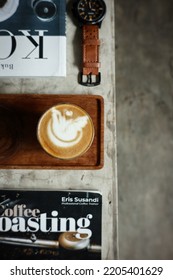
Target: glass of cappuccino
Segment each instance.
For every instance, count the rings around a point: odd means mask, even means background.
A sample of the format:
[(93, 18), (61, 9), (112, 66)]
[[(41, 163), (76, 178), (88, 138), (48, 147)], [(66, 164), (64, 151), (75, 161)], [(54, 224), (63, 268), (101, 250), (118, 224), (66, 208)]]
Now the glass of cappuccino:
[(65, 103), (67, 104), (59, 104), (51, 108), (44, 113), (40, 119), (38, 124), (37, 131), (37, 137), (43, 149), (49, 154), (57, 158), (62, 159), (72, 159), (82, 155), (89, 149), (93, 141), (94, 137), (94, 126), (91, 118), (87, 112), (83, 109), (77, 105), (71, 104)]

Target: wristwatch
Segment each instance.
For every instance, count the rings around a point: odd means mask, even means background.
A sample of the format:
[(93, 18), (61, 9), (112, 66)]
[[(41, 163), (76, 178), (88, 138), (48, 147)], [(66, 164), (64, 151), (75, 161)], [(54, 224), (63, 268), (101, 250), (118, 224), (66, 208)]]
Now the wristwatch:
[(78, 20), (79, 24), (82, 28), (82, 33), (83, 41), (82, 45), (83, 51), (83, 58), (82, 71), (79, 75), (79, 83), (86, 86), (95, 86), (100, 84), (101, 80), (101, 75), (99, 71), (100, 66), (99, 57), (99, 49), (100, 45), (99, 34), (99, 29), (105, 16), (106, 10), (106, 3), (102, 0), (75, 0), (73, 7), (73, 11), (75, 16)]

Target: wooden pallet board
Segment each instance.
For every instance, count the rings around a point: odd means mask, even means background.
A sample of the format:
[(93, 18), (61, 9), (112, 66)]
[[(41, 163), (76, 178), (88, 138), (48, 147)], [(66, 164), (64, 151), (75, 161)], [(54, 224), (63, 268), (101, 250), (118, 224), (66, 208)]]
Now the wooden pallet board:
[[(2, 128), (4, 120), (9, 127), (9, 131), (14, 128), (12, 135), (15, 135), (14, 144), (14, 151), (11, 146), (10, 153), (1, 152), (1, 143), (5, 140), (7, 144), (8, 139), (1, 139), (0, 142), (0, 168), (3, 169), (99, 169), (103, 167), (104, 157), (104, 101), (102, 97), (97, 95), (65, 95), (43, 94), (0, 94), (0, 131)], [(94, 141), (88, 151), (81, 156), (77, 158), (69, 160), (63, 160), (55, 158), (49, 155), (43, 150), (38, 141), (36, 132), (39, 119), (43, 113), (51, 107), (60, 103), (71, 103), (79, 106), (85, 110), (91, 117), (94, 125), (95, 131)]]

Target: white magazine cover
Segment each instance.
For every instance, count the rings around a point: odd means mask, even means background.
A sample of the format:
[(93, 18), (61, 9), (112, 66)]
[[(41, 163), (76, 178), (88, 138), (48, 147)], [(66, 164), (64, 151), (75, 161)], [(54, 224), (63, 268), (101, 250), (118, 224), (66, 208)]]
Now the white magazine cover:
[(0, 76), (4, 77), (7, 76), (27, 77), (42, 76), (66, 76), (66, 27), (65, 29), (66, 4), (66, 0), (0, 0)]

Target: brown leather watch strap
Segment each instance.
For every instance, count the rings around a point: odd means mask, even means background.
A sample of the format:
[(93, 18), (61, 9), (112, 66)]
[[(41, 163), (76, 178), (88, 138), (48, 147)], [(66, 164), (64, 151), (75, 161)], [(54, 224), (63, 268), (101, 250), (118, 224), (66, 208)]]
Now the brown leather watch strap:
[(81, 74), (86, 75), (98, 75), (99, 73), (100, 64), (99, 59), (99, 48), (100, 44), (99, 35), (99, 29), (98, 25), (84, 25), (83, 28), (83, 73)]

